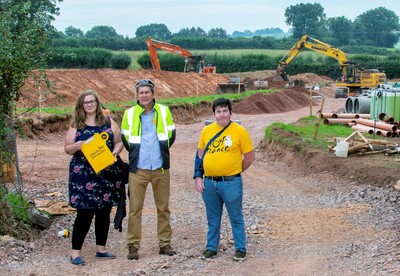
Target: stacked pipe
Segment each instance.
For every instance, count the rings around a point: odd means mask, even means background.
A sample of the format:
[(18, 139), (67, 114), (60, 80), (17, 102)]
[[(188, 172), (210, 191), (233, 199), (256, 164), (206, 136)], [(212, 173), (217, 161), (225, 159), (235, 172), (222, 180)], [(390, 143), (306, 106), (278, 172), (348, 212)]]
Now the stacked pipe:
[(381, 121), (379, 122), (374, 120), (362, 119), (357, 119), (357, 125), (352, 126), (352, 129), (355, 130), (367, 132), (371, 134), (381, 135), (385, 137), (394, 137), (398, 136), (398, 124), (391, 124), (387, 122)]
[(395, 137), (400, 136), (400, 123), (394, 121), (394, 118), (387, 114), (383, 113), (379, 114), (379, 120), (381, 121), (370, 120), (368, 114), (344, 114), (326, 113), (321, 115), (324, 120), (324, 125), (346, 125), (350, 127), (354, 130), (372, 134), (380, 135), (386, 137)]
[(358, 96), (352, 97), (348, 97), (345, 104), (345, 112), (351, 114), (356, 114), (360, 113), (365, 114), (370, 113), (371, 99), (371, 94), (369, 91), (365, 91), (364, 93)]
[(370, 117), (370, 115), (368, 114), (348, 114), (328, 113), (322, 113), (321, 115), (324, 120), (324, 125), (333, 125), (337, 124), (342, 125), (352, 126), (357, 124), (357, 119), (362, 118), (366, 119)]

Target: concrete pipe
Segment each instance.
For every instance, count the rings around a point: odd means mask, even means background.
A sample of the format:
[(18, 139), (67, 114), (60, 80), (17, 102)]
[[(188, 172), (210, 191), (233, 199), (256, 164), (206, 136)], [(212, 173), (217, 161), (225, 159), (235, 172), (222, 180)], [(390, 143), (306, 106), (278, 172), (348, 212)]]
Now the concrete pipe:
[(345, 112), (348, 113), (354, 113), (354, 104), (355, 98), (353, 97), (349, 97), (346, 99), (345, 108)]
[(362, 118), (358, 119), (357, 118), (357, 123), (373, 127), (375, 126), (378, 129), (380, 129), (392, 132), (397, 130), (397, 125), (392, 125), (387, 123), (381, 122), (374, 122), (374, 120), (360, 119)]
[(357, 125), (357, 123), (347, 123), (347, 126), (351, 127), (355, 125)]
[(328, 118), (324, 119), (324, 125), (345, 125), (349, 123), (354, 123), (358, 122), (354, 119), (339, 119), (331, 118)]
[(354, 113), (361, 114), (369, 114), (370, 112), (371, 98), (363, 97), (357, 97), (355, 98), (354, 107)]

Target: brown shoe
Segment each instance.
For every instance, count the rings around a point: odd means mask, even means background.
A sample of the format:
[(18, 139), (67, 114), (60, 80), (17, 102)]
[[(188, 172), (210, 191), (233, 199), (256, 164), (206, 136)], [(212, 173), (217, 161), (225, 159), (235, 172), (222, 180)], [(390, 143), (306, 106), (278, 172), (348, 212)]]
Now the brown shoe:
[(132, 245), (129, 245), (129, 252), (127, 256), (127, 259), (130, 260), (138, 260), (139, 256), (138, 253), (138, 249)]
[(160, 248), (159, 254), (164, 254), (170, 256), (172, 256), (176, 254), (176, 253), (168, 243), (167, 245), (164, 245), (166, 246)]

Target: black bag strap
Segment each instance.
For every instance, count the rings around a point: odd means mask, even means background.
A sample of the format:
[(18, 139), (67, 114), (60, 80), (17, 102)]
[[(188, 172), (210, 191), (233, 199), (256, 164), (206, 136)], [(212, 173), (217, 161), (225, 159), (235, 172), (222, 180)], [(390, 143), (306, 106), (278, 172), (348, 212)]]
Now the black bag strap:
[(226, 126), (211, 139), (210, 140), (207, 144), (204, 150), (203, 154), (201, 158), (201, 160), (203, 160), (205, 153), (206, 155), (207, 150), (211, 143), (223, 133), (226, 128), (230, 125), (232, 121), (230, 121)]

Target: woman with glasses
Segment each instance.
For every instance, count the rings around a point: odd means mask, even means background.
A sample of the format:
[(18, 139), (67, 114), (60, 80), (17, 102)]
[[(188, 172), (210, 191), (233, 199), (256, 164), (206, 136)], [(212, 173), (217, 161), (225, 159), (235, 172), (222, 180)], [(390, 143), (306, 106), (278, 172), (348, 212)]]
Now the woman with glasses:
[(70, 206), (77, 209), (77, 213), (73, 228), (72, 237), (72, 249), (70, 261), (75, 265), (85, 265), (84, 261), (80, 256), (80, 252), (85, 238), (90, 228), (93, 217), (95, 216), (95, 225), (96, 247), (97, 251), (94, 257), (104, 259), (114, 259), (116, 256), (105, 251), (105, 247), (108, 235), (110, 220), (110, 213), (113, 206), (117, 205), (119, 196), (118, 190), (120, 189), (122, 171), (118, 162), (114, 163), (96, 174), (92, 167), (81, 150), (83, 142), (97, 133), (105, 132), (109, 135), (105, 143), (115, 157), (122, 151), (123, 145), (121, 139), (120, 129), (112, 119), (104, 115), (102, 110), (100, 101), (96, 92), (92, 90), (86, 90), (80, 94), (75, 105), (74, 116), (66, 135), (64, 149), (66, 153), (72, 155), (69, 170), (69, 202)]

